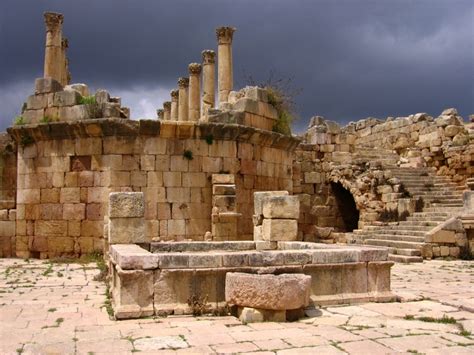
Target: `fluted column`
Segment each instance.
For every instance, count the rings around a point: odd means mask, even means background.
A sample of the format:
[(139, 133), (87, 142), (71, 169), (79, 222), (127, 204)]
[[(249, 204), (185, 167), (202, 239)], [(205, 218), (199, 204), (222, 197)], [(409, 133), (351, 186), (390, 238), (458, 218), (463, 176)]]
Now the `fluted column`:
[(64, 70), (64, 62), (62, 54), (63, 53), (62, 44), (62, 26), (64, 18), (62, 14), (50, 12), (45, 12), (44, 16), (46, 28), (46, 41), (45, 50), (44, 73), (44, 77), (50, 77), (61, 83), (62, 79), (62, 74)]
[(210, 109), (215, 107), (215, 52), (212, 50), (204, 50), (202, 53), (202, 101), (201, 116), (203, 120), (207, 120), (207, 114)]
[(216, 29), (216, 33), (218, 42), (218, 82), (219, 100), (219, 104), (228, 101), (228, 97), (233, 88), (233, 73), (232, 50), (232, 44), (233, 34), (236, 29), (232, 27), (220, 27)]
[(197, 63), (192, 63), (188, 65), (189, 75), (189, 108), (188, 121), (198, 121), (200, 117), (200, 76), (202, 68), (201, 64)]
[(163, 120), (164, 116), (164, 110), (162, 109), (157, 109), (156, 111), (158, 120)]
[(181, 121), (188, 121), (188, 94), (189, 82), (189, 78), (185, 77), (182, 77), (178, 79), (179, 96), (178, 109), (178, 120)]
[(179, 90), (172, 90), (170, 94), (171, 98), (171, 102), (170, 119), (176, 121), (178, 120), (178, 112), (179, 94)]
[(166, 120), (170, 120), (171, 114), (171, 102), (169, 101), (167, 101), (163, 103), (163, 108), (164, 114), (163, 119)]

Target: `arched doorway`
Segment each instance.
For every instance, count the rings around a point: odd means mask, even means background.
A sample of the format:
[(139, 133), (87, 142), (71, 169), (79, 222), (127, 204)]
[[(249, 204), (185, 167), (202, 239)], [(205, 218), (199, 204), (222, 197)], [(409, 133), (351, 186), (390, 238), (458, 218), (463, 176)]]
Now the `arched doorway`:
[(352, 195), (348, 190), (344, 188), (342, 184), (338, 182), (331, 182), (331, 189), (336, 200), (337, 205), (343, 221), (344, 222), (345, 232), (352, 232), (353, 230), (358, 228), (359, 216), (359, 210), (357, 209), (355, 201)]

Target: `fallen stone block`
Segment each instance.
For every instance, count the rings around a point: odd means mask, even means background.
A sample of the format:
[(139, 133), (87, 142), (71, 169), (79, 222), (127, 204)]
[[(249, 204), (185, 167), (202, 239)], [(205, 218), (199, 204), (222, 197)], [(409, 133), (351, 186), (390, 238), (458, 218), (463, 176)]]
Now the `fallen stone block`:
[(311, 276), (300, 274), (282, 274), (278, 275), (266, 274), (259, 275), (243, 273), (227, 273), (225, 285), (225, 300), (230, 304), (239, 306), (270, 310), (281, 310), (298, 309), (307, 306), (310, 300), (310, 294)]
[(263, 192), (255, 192), (254, 195), (254, 214), (257, 215), (261, 215), (263, 214), (262, 207), (262, 202), (265, 197), (272, 196), (282, 196), (289, 195), (288, 191), (267, 191)]
[(262, 199), (262, 211), (264, 218), (268, 218), (273, 219), (273, 218), (282, 219), (298, 219), (300, 206), (298, 196), (267, 196)]
[(297, 220), (291, 219), (264, 219), (262, 225), (262, 239), (269, 241), (293, 241), (297, 240), (298, 229), (298, 225)]
[(80, 103), (81, 96), (79, 92), (75, 90), (65, 90), (63, 91), (59, 91), (54, 94), (53, 105), (56, 106), (62, 107), (63, 106), (72, 106), (76, 105)]

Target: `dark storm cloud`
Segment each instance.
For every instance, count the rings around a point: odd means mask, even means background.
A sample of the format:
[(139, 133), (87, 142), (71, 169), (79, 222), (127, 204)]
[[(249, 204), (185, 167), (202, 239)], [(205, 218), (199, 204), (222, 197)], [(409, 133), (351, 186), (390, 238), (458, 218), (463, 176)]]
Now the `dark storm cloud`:
[(216, 48), (214, 28), (220, 25), (232, 25), (238, 28), (234, 40), (234, 73), (236, 87), (245, 86), (245, 76), (251, 75), (258, 80), (265, 80), (272, 69), (280, 76), (293, 78), (294, 87), (304, 89), (296, 99), (301, 119), (297, 124), (298, 131), (305, 127), (310, 116), (317, 114), (342, 122), (370, 116), (380, 117), (406, 115), (417, 112), (427, 112), (436, 116), (444, 107), (457, 107), (463, 116), (474, 113), (474, 4), (471, 0), (335, 1), (278, 1), (274, 0), (246, 1), (166, 1), (138, 0), (50, 1), (2, 0), (0, 7), (0, 129), (4, 129), (18, 112), (25, 97), (31, 93), (33, 80), (42, 74), (44, 35), (43, 10), (61, 11), (65, 16), (64, 34), (70, 39), (69, 57), (74, 82), (85, 82), (94, 88), (103, 87), (115, 94), (122, 94), (125, 102), (132, 107), (132, 113), (152, 112), (167, 95), (168, 90), (175, 86), (177, 77), (186, 75), (188, 62), (199, 61), (201, 49)]

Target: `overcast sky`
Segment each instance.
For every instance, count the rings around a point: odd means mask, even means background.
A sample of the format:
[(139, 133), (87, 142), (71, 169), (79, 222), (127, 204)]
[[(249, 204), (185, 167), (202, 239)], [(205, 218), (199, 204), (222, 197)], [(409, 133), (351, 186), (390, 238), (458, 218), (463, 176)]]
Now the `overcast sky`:
[(132, 118), (154, 118), (156, 109), (169, 97), (169, 91), (174, 88), (178, 77), (187, 75), (187, 64), (201, 60), (201, 49), (216, 49), (215, 28), (221, 25), (234, 26), (238, 29), (234, 36), (234, 88), (240, 88), (246, 84), (246, 77), (251, 76), (258, 80), (265, 80), (273, 69), (281, 78), (292, 78), (294, 89), (303, 89), (296, 99), (299, 118), (294, 128), (302, 132), (312, 115), (320, 115), (342, 123), (367, 117), (405, 116), (417, 112), (427, 112), (436, 117), (446, 107), (456, 107), (465, 118), (474, 112), (474, 0), (285, 0), (217, 0), (213, 1), (179, 0), (84, 0), (78, 1), (0, 0), (0, 130), (4, 130), (18, 114), (26, 97), (33, 93), (34, 79), (43, 73), (45, 31), (43, 13), (48, 10), (64, 13), (64, 33), (70, 44), (68, 53), (73, 82), (84, 82), (94, 89), (105, 88), (114, 96), (122, 96), (123, 105), (131, 107)]

